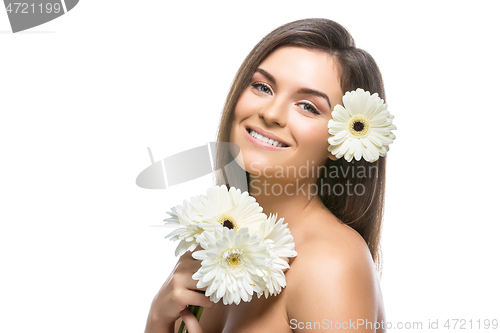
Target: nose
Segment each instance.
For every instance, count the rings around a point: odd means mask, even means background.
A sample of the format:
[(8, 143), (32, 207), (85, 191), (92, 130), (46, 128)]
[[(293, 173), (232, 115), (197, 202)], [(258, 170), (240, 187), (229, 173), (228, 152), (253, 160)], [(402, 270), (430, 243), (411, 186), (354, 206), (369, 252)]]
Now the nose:
[(285, 126), (287, 122), (288, 112), (286, 102), (278, 99), (274, 99), (273, 101), (262, 107), (259, 113), (259, 117), (263, 120), (270, 125), (275, 124), (279, 125), (281, 127)]

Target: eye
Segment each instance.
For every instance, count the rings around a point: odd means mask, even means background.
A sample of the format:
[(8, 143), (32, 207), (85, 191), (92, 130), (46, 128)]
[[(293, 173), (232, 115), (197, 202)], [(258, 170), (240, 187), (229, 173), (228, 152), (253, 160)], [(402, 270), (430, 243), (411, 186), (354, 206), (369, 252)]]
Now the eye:
[(320, 114), (316, 107), (315, 108), (312, 104), (306, 103), (301, 103), (297, 104), (303, 109), (308, 112), (310, 112), (314, 114)]
[(260, 82), (255, 82), (257, 83), (253, 83), (252, 86), (253, 87), (259, 91), (265, 94), (272, 94), (272, 91), (270, 86), (264, 83)]

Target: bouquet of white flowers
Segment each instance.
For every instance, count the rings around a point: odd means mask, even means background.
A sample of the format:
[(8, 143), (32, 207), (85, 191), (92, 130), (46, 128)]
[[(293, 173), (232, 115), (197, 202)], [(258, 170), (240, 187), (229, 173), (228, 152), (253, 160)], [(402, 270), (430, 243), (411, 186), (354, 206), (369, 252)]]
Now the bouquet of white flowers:
[[(175, 252), (176, 257), (201, 245), (202, 250), (193, 253), (193, 258), (201, 260), (201, 267), (193, 276), (198, 288), (207, 288), (205, 294), (215, 303), (222, 299), (224, 304), (239, 304), (241, 300), (247, 302), (251, 300), (254, 292), (259, 296), (278, 295), (286, 284), (284, 271), (289, 268), (286, 258), (296, 256), (295, 245), (283, 218), (277, 219), (277, 215), (266, 216), (256, 200), (247, 193), (233, 187), (228, 190), (226, 186), (218, 186), (207, 190), (207, 196), (200, 195), (171, 209), (170, 216), (165, 223), (179, 227), (165, 237), (179, 242)], [(199, 318), (203, 307), (194, 307), (189, 309)]]

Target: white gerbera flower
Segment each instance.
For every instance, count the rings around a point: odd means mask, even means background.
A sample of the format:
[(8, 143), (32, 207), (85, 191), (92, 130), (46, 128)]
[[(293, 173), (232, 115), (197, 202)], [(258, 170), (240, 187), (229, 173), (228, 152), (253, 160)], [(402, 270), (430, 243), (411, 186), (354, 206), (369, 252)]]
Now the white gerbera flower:
[(165, 219), (166, 224), (174, 225), (179, 227), (165, 237), (173, 241), (180, 241), (175, 251), (176, 256), (184, 254), (187, 250), (192, 251), (197, 247), (198, 243), (196, 239), (205, 229), (203, 224), (201, 221), (202, 218), (200, 213), (195, 207), (200, 205), (201, 196), (191, 198), (191, 202), (184, 200), (183, 205), (179, 205), (171, 209), (171, 212), (167, 212), (170, 216), (170, 218)]
[(267, 269), (266, 259), (268, 255), (266, 247), (258, 236), (249, 234), (249, 228), (243, 227), (238, 232), (219, 226), (212, 232), (205, 232), (197, 238), (204, 250), (194, 252), (192, 256), (196, 259), (202, 260), (200, 269), (192, 276), (193, 280), (198, 280), (197, 287), (202, 288), (207, 287), (205, 295), (210, 297), (210, 300), (216, 303), (222, 298), (225, 305), (234, 303), (239, 304), (241, 300), (247, 302), (251, 300), (254, 291), (261, 292), (259, 288), (262, 284), (262, 279), (257, 273), (258, 269)]
[(298, 254), (294, 249), (295, 245), (291, 234), (286, 224), (283, 224), (284, 219), (280, 218), (276, 223), (277, 214), (272, 214), (265, 222), (261, 224), (259, 231), (259, 236), (262, 240), (262, 243), (265, 244), (269, 254), (268, 261), (268, 266), (267, 270), (258, 270), (265, 281), (265, 287), (257, 295), (259, 298), (263, 293), (267, 299), (270, 294), (274, 296), (280, 293), (282, 289), (286, 286), (284, 271), (289, 268), (288, 262), (284, 259), (290, 257), (294, 257)]
[(232, 187), (228, 190), (226, 186), (217, 186), (207, 190), (207, 196), (202, 198), (201, 204), (198, 208), (202, 215), (203, 221), (216, 226), (221, 225), (230, 229), (234, 229), (237, 233), (243, 227), (247, 227), (251, 234), (258, 232), (261, 223), (266, 220), (266, 216), (254, 197), (249, 196), (249, 192), (243, 192), (239, 189)]
[(391, 123), (394, 117), (387, 110), (387, 106), (377, 93), (369, 95), (371, 93), (359, 88), (356, 91), (348, 92), (343, 96), (343, 106), (337, 104), (332, 112), (332, 118), (328, 123), (330, 136), (328, 140), (330, 145), (328, 149), (332, 154), (338, 158), (344, 157), (349, 163), (354, 158), (359, 161), (362, 157), (369, 162), (374, 162), (381, 156), (385, 156), (395, 136), (391, 131), (397, 128)]

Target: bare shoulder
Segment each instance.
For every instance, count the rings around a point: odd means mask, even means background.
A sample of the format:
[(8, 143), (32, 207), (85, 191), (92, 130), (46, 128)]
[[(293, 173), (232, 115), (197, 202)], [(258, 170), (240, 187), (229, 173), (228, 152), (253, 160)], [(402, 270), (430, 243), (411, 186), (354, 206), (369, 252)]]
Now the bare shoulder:
[[(294, 319), (296, 323), (320, 323), (324, 327), (338, 323), (357, 321), (359, 319), (375, 322), (383, 319), (383, 308), (377, 272), (374, 266), (370, 252), (364, 240), (355, 230), (341, 223), (334, 217), (323, 213), (322, 221), (318, 221), (317, 216), (314, 225), (315, 230), (308, 231), (302, 242), (296, 244), (297, 256), (291, 263), (291, 267), (287, 274), (287, 314), (292, 325)], [(294, 332), (301, 332), (300, 328), (297, 324)], [(358, 327), (357, 332), (364, 331)]]

